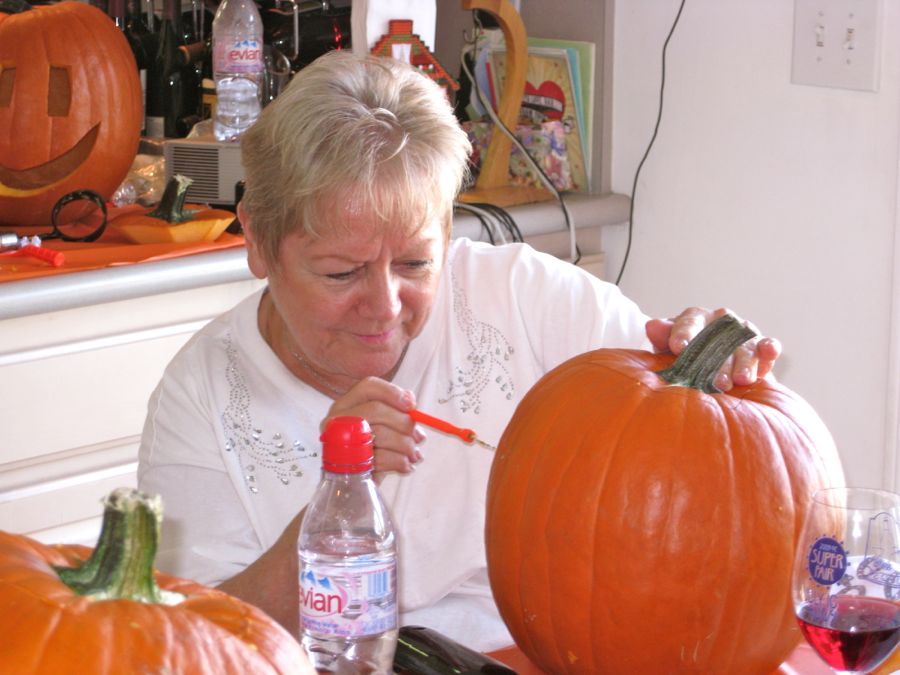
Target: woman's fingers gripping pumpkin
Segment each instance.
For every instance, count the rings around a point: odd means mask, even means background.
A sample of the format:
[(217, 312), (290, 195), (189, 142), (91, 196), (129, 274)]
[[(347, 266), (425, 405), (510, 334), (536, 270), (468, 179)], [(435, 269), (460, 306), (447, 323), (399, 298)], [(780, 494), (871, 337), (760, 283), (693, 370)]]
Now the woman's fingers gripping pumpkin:
[(380, 378), (368, 377), (355, 384), (346, 394), (335, 400), (329, 409), (327, 418), (320, 424), (321, 429), (333, 417), (348, 415), (361, 417), (367, 420), (373, 432), (375, 469), (376, 475), (388, 472), (410, 473), (423, 458), (418, 446), (425, 440), (425, 435), (415, 424), (407, 412), (415, 407), (415, 399), (412, 393)]
[[(775, 362), (781, 354), (781, 343), (775, 338), (760, 336), (758, 329), (749, 322), (742, 321), (758, 335), (737, 348), (732, 356), (726, 360), (715, 381), (716, 386), (723, 391), (727, 391), (734, 385), (748, 385), (770, 374)], [(686, 309), (673, 319), (654, 319), (648, 322), (646, 329), (648, 337), (657, 352), (670, 352), (675, 355), (680, 354), (691, 340), (707, 325), (725, 314), (737, 315), (725, 308), (713, 310), (696, 307)]]

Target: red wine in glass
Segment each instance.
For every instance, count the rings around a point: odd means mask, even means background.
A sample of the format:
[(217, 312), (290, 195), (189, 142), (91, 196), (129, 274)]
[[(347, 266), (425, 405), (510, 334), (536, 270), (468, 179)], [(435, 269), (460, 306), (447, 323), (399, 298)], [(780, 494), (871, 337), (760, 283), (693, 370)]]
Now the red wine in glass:
[(793, 603), (804, 638), (833, 670), (844, 675), (869, 673), (887, 660), (900, 644), (900, 500), (900, 493), (873, 488), (833, 487), (818, 490), (811, 499), (796, 550), (792, 586)]
[(900, 605), (890, 600), (849, 594), (832, 596), (829, 600), (830, 608), (824, 620), (819, 619), (810, 604), (802, 605), (798, 611), (798, 621), (804, 637), (830, 667), (838, 671), (867, 672), (874, 670), (890, 655), (900, 640)]

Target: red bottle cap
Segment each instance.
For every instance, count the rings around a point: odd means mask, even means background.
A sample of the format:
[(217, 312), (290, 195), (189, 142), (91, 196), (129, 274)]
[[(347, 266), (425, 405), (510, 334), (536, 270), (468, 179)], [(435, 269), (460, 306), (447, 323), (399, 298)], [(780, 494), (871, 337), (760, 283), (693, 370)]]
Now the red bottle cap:
[(357, 473), (371, 470), (373, 466), (373, 437), (371, 429), (368, 423), (364, 418), (352, 416), (340, 416), (329, 420), (324, 431), (320, 437), (323, 444), (323, 466), (326, 471), (341, 473)]

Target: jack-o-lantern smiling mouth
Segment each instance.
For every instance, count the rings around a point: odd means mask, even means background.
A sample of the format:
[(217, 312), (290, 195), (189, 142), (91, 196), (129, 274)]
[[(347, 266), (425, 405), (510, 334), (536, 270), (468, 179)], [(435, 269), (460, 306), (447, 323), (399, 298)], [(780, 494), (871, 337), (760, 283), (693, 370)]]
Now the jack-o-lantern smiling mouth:
[(31, 191), (43, 189), (65, 178), (72, 173), (85, 162), (93, 149), (98, 137), (100, 125), (99, 122), (86, 133), (82, 137), (72, 148), (53, 159), (34, 167), (18, 170), (0, 165), (0, 187), (6, 187), (14, 190)]

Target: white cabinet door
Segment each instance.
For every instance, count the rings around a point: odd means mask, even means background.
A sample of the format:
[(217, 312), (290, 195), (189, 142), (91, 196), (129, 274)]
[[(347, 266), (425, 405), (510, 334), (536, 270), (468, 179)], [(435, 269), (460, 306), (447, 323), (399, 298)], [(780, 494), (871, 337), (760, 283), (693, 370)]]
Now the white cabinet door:
[(49, 543), (94, 543), (102, 510), (100, 499), (117, 486), (134, 486), (138, 443), (149, 397), (169, 360), (198, 328), (261, 286), (261, 281), (245, 281), (0, 321), (0, 442), (0, 529), (29, 535)]

